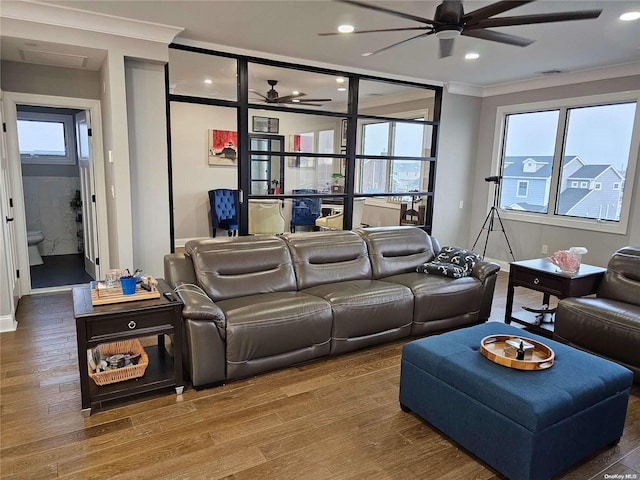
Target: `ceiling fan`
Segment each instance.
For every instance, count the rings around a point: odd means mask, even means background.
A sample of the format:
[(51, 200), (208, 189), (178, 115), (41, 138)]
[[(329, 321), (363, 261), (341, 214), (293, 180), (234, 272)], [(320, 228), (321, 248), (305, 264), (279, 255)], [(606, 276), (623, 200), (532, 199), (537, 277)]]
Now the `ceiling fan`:
[[(423, 31), (423, 33), (363, 55), (367, 56), (376, 54), (413, 40), (431, 35), (435, 35), (439, 40), (440, 58), (452, 56), (455, 38), (461, 35), (523, 47), (530, 45), (535, 41), (519, 36), (498, 32), (487, 28), (590, 19), (597, 18), (603, 10), (588, 10), (503, 17), (491, 18), (496, 15), (526, 4), (535, 0), (513, 0), (499, 1), (465, 14), (461, 0), (444, 0), (436, 9), (434, 19), (424, 18), (379, 6), (374, 4), (353, 0), (335, 0), (340, 2), (384, 13), (425, 24), (418, 27), (396, 28), (386, 29), (353, 31), (352, 33), (370, 33), (400, 31)], [(339, 35), (343, 33), (332, 32), (319, 34), (320, 36)]]
[(274, 88), (278, 82), (277, 80), (267, 80), (267, 82), (271, 87), (271, 89), (267, 91), (265, 95), (255, 90), (251, 89), (250, 91), (263, 99), (266, 103), (289, 104), (301, 104), (313, 106), (323, 106), (315, 103), (308, 103), (311, 102), (328, 102), (333, 100), (331, 98), (315, 99), (310, 99), (300, 98), (307, 94), (300, 92), (284, 96), (279, 96), (279, 94)]

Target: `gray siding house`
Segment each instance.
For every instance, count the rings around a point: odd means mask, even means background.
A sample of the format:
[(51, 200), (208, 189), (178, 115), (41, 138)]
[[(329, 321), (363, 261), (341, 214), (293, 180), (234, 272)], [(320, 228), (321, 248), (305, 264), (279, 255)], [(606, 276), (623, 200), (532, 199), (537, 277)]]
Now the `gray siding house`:
[[(612, 165), (586, 164), (579, 156), (564, 156), (558, 200), (555, 213), (561, 215), (608, 220), (619, 220), (621, 206), (623, 178)], [(552, 164), (553, 160), (552, 156), (510, 156), (505, 157), (500, 197), (500, 209), (547, 213), (548, 201), (551, 184)]]

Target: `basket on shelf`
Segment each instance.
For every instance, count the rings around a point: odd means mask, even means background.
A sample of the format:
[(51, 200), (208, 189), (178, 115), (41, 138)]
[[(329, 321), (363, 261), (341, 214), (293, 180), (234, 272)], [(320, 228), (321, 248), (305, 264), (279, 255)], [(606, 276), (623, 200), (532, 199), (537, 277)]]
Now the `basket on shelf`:
[(112, 370), (102, 371), (98, 373), (92, 371), (91, 367), (88, 367), (89, 376), (96, 384), (100, 386), (141, 377), (143, 376), (150, 360), (141, 343), (138, 339), (133, 339), (101, 344), (97, 347), (103, 358), (113, 355), (131, 353), (135, 355), (141, 354), (137, 364), (133, 364)]

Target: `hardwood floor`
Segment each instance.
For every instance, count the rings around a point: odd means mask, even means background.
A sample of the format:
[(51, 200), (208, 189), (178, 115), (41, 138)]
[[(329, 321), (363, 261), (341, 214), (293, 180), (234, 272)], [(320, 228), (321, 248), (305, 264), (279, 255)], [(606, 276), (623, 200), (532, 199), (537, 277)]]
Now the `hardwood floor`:
[[(413, 415), (401, 412), (398, 403), (399, 367), (402, 341), (295, 367), (201, 391), (187, 388), (181, 399), (170, 391), (127, 403), (110, 404), (87, 419), (81, 416), (79, 383), (71, 292), (23, 297), (18, 310), (19, 325), (17, 331), (0, 334), (0, 478), (5, 479), (52, 478), (101, 479), (297, 479), (348, 480), (365, 479), (493, 479), (501, 476)], [(564, 479), (604, 479), (606, 474), (633, 475), (626, 479), (640, 479), (640, 384), (632, 388), (624, 435), (618, 445), (605, 450), (560, 476)], [(506, 275), (500, 273), (491, 320), (503, 321), (506, 290)], [(532, 293), (516, 297), (516, 303), (536, 301)]]

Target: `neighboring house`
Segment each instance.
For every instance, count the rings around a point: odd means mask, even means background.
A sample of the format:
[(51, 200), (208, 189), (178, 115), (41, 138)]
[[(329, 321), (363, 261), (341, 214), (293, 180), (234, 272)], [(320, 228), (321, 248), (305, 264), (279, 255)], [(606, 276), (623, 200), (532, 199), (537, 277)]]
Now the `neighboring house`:
[[(557, 214), (587, 218), (595, 218), (607, 220), (618, 220), (621, 205), (623, 177), (612, 165), (597, 165), (587, 164), (578, 156), (564, 156)], [(504, 209), (534, 212), (546, 212), (548, 207), (553, 157), (549, 156), (505, 156), (500, 202), (500, 207)]]

